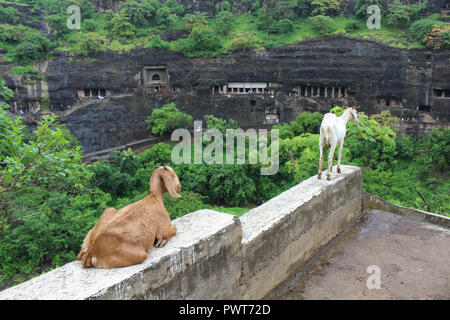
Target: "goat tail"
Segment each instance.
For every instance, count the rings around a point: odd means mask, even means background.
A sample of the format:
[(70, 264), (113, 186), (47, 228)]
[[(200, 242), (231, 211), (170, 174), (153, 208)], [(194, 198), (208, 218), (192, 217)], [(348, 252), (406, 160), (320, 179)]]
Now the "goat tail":
[(331, 131), (331, 127), (329, 126), (323, 126), (319, 129), (321, 129), (321, 134), (323, 141), (325, 149), (326, 148), (331, 146), (331, 137), (332, 135)]

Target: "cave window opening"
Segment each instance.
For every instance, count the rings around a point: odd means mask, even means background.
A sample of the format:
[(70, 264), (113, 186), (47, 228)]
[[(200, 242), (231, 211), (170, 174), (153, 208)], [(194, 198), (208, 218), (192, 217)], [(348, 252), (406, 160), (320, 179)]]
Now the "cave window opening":
[(250, 100), (250, 104), (251, 106), (255, 106), (256, 105), (256, 101), (254, 100)]
[(85, 97), (87, 97), (91, 96), (91, 92), (90, 89), (84, 89), (84, 93)]
[(445, 91), (444, 89), (444, 97), (446, 98), (450, 98), (450, 89), (446, 89)]
[(442, 98), (444, 94), (444, 90), (442, 89), (434, 89), (434, 96), (440, 98), (441, 96)]
[(425, 105), (419, 105), (418, 108), (419, 111), (424, 112), (430, 112), (431, 110), (431, 106)]
[(391, 102), (390, 99), (386, 99), (385, 105), (388, 106), (390, 106)]
[(161, 79), (160, 75), (158, 74), (154, 74), (152, 77), (152, 81), (160, 81)]
[(100, 96), (106, 96), (106, 89), (100, 89)]
[(92, 89), (92, 96), (94, 96), (94, 97), (99, 95), (99, 90), (97, 89)]

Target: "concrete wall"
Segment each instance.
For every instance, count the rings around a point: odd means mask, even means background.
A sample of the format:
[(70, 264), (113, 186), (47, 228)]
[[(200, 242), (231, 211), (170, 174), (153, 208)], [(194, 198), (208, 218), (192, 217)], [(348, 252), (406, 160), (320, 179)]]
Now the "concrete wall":
[(5, 299), (261, 299), (282, 282), (341, 231), (360, 214), (362, 201), (361, 172), (359, 167), (342, 166), (342, 173), (338, 175), (334, 169), (331, 181), (318, 180), (316, 175), (238, 218), (228, 214), (207, 210), (200, 210), (173, 221), (179, 232), (165, 247), (151, 249), (147, 259), (142, 263), (131, 267), (107, 270), (95, 269), (82, 269), (78, 260), (9, 289), (0, 292), (0, 300)]
[(363, 201), (362, 205), (363, 209), (375, 209), (382, 210), (413, 218), (417, 220), (427, 221), (432, 223), (441, 225), (445, 227), (450, 228), (450, 218), (443, 215), (433, 213), (424, 211), (401, 206), (396, 205), (389, 202), (381, 198), (367, 192), (363, 191)]

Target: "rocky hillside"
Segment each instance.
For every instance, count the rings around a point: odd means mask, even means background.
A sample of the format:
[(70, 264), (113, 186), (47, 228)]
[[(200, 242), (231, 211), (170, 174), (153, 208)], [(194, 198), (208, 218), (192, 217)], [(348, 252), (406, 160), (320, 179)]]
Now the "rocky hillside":
[[(57, 113), (85, 148), (85, 152), (92, 152), (149, 137), (144, 121), (153, 109), (174, 101), (180, 109), (201, 120), (206, 114), (235, 119), (243, 126), (257, 126), (291, 121), (303, 110), (327, 112), (334, 105), (356, 105), (369, 115), (388, 109), (402, 120), (403, 131), (420, 135), (441, 124), (448, 125), (450, 105), (450, 84), (448, 80), (450, 52), (444, 47), (432, 49), (413, 49), (381, 42), (373, 35), (369, 39), (350, 33), (345, 35), (337, 31), (322, 36), (304, 37), (303, 32), (309, 32), (308, 20), (290, 17), (301, 24), (286, 34), (263, 30), (255, 31), (256, 42), (248, 47), (226, 47), (234, 40), (233, 31), (244, 33), (242, 24), (232, 24), (232, 30), (219, 41), (220, 47), (208, 52), (178, 50), (182, 42), (197, 41), (193, 30), (202, 31), (217, 28), (218, 20), (213, 16), (208, 20), (197, 20), (195, 27), (184, 25), (184, 29), (170, 28), (154, 29), (161, 33), (161, 38), (155, 40), (155, 36), (138, 36), (147, 26), (135, 30), (137, 37), (126, 40), (107, 33), (107, 27), (92, 25), (93, 30), (72, 31), (64, 35), (58, 35), (57, 12), (52, 6), (42, 9), (22, 4), (0, 3), (4, 7), (15, 7), (19, 13), (8, 25), (19, 28), (18, 33), (49, 47), (36, 61), (19, 62), (14, 59), (25, 57), (16, 49), (23, 45), (24, 53), (29, 46), (20, 39), (0, 42), (0, 75), (15, 94), (11, 111), (22, 116), (31, 127), (36, 118), (47, 112)], [(212, 9), (223, 12), (229, 9), (212, 6), (213, 1), (182, 1), (168, 3), (167, 8), (186, 17), (191, 10), (205, 11), (213, 15)], [(113, 9), (121, 15), (124, 1), (93, 1), (95, 8), (81, 1), (90, 12), (87, 21), (104, 19), (108, 9)], [(423, 16), (446, 8), (446, 2), (429, 0)], [(352, 15), (354, 6), (351, 1), (341, 1), (342, 14)], [(261, 21), (261, 6), (253, 15), (249, 14), (248, 27)], [(229, 10), (241, 13), (248, 1), (236, 1)], [(279, 22), (275, 16), (268, 15), (273, 26)], [(347, 18), (334, 17), (339, 31), (339, 23)], [(202, 39), (199, 44), (210, 44), (210, 38)], [(275, 2), (266, 2), (272, 8), (277, 8)], [(240, 19), (247, 17), (234, 14), (233, 19)], [(91, 47), (99, 44), (104, 46), (98, 50)], [(77, 53), (79, 49), (86, 49), (89, 53)], [(34, 33), (36, 31), (45, 36), (44, 40)], [(257, 86), (250, 90), (246, 86)], [(441, 28), (443, 22), (436, 22)]]

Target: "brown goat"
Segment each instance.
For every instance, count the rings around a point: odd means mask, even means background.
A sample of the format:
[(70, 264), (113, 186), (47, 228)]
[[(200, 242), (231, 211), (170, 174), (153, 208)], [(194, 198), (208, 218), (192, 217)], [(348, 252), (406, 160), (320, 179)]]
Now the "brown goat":
[(81, 250), (77, 257), (82, 263), (83, 268), (95, 267), (100, 268), (115, 268), (129, 266), (143, 262), (147, 257), (147, 253), (152, 247), (156, 239), (156, 247), (162, 247), (176, 234), (177, 230), (171, 223), (169, 215), (164, 206), (163, 199), (163, 194), (167, 192), (174, 198), (180, 198), (181, 185), (177, 176), (172, 168), (166, 166), (155, 169), (150, 179), (150, 194), (143, 199), (120, 209), (109, 208), (105, 210), (97, 223), (88, 233), (83, 242)]

